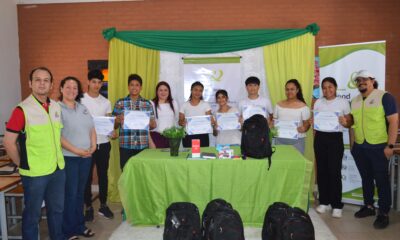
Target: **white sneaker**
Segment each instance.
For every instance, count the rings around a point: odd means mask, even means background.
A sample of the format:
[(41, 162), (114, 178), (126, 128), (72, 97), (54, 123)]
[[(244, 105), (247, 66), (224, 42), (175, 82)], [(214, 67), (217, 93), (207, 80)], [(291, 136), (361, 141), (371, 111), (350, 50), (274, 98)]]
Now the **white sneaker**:
[(323, 213), (324, 213), (328, 210), (329, 206), (327, 205), (320, 204), (316, 209), (317, 212), (322, 214)]
[(332, 217), (337, 218), (341, 218), (342, 216), (342, 209), (338, 209), (334, 208), (332, 212)]

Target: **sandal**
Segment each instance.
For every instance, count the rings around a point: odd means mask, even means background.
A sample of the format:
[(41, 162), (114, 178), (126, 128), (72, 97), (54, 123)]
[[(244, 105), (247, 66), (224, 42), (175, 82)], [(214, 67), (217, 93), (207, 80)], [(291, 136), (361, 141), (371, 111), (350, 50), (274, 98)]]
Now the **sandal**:
[(77, 236), (71, 236), (71, 237), (67, 239), (69, 240), (77, 240), (80, 238)]
[(87, 238), (93, 237), (95, 234), (91, 229), (87, 228), (81, 235)]

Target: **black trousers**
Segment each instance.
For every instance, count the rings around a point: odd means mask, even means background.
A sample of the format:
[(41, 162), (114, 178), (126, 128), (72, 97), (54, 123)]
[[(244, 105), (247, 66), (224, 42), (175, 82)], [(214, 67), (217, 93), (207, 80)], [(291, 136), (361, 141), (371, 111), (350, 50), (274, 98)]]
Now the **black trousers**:
[(125, 165), (131, 157), (135, 156), (136, 155), (142, 151), (144, 150), (142, 149), (132, 149), (120, 148), (120, 163), (121, 171), (122, 171)]
[(317, 180), (319, 195), (319, 200), (320, 204), (327, 205), (331, 204), (332, 208), (341, 209), (343, 208), (342, 197), (342, 176), (341, 172), (343, 155), (344, 154), (343, 135), (341, 132), (337, 132), (331, 133), (316, 131), (314, 142), (314, 149), (317, 167)]
[(390, 211), (391, 203), (391, 195), (389, 173), (389, 161), (384, 154), (386, 144), (369, 145), (371, 144), (354, 144), (354, 145), (351, 151), (360, 174), (362, 181), (363, 196), (365, 205), (373, 205), (374, 201), (373, 197), (375, 190), (375, 186), (377, 187), (379, 200), (378, 199), (379, 211), (382, 214), (386, 214)]
[(195, 135), (186, 135), (184, 139), (183, 137), (182, 143), (183, 147), (188, 148), (190, 148), (192, 145), (192, 139), (200, 139), (200, 147), (208, 147), (209, 145), (209, 134), (197, 134)]
[(84, 198), (86, 206), (89, 207), (92, 205), (92, 195), (91, 190), (93, 170), (95, 165), (96, 165), (99, 187), (99, 199), (101, 204), (106, 204), (107, 200), (108, 186), (108, 173), (111, 145), (108, 141), (108, 143), (99, 144), (97, 149), (92, 155), (92, 165), (90, 169), (89, 175), (85, 190)]

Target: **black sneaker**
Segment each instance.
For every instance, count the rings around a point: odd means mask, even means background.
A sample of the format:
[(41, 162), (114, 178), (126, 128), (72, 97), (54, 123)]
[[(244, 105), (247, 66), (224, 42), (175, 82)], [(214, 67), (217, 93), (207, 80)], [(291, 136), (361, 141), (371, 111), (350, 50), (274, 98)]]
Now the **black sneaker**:
[(94, 218), (94, 212), (93, 207), (90, 207), (86, 209), (85, 214), (85, 221), (88, 222), (93, 222)]
[(103, 216), (108, 219), (112, 219), (114, 218), (114, 214), (113, 213), (109, 208), (107, 205), (103, 205), (105, 206), (101, 206), (99, 210), (98, 214)]
[(389, 224), (389, 217), (387, 215), (383, 215), (379, 214), (373, 224), (374, 228), (377, 229), (382, 229), (386, 228)]
[(367, 206), (362, 206), (360, 210), (355, 213), (354, 216), (357, 218), (364, 218), (370, 216), (374, 216), (376, 215), (375, 208), (373, 207), (371, 208)]

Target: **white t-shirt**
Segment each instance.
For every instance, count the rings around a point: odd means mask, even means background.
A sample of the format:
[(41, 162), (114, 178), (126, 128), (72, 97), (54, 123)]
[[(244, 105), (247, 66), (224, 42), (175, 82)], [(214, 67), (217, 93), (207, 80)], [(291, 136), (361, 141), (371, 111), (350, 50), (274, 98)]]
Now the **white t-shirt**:
[[(325, 99), (327, 98), (322, 98), (317, 100), (314, 105), (314, 111), (323, 112), (339, 112), (339, 116), (342, 116), (350, 114), (350, 105), (348, 101), (344, 99), (336, 97), (337, 98), (330, 100)], [(335, 132), (342, 132), (343, 130), (343, 126), (339, 124), (339, 130)], [(330, 132), (334, 132), (336, 131), (332, 131)]]
[(163, 103), (158, 105), (157, 112), (157, 117), (156, 115), (156, 111), (155, 106), (153, 101), (151, 101), (153, 108), (155, 116), (157, 127), (151, 131), (162, 133), (164, 129), (177, 125), (177, 123), (179, 115), (179, 109), (176, 101), (174, 99), (172, 103), (174, 108), (174, 110), (173, 111), (169, 103)]
[(242, 115), (243, 115), (243, 111), (245, 106), (257, 106), (263, 108), (265, 108), (267, 112), (267, 114), (266, 118), (270, 117), (267, 115), (272, 114), (273, 114), (273, 111), (271, 103), (269, 99), (264, 97), (259, 96), (257, 99), (249, 99), (248, 97), (244, 99), (239, 102), (239, 110)]
[(201, 100), (198, 105), (194, 106), (193, 107), (189, 101), (188, 101), (183, 104), (180, 109), (180, 113), (182, 113), (187, 117), (201, 116), (206, 115), (206, 112), (211, 110), (209, 103), (202, 100)]
[[(286, 108), (282, 107), (277, 104), (274, 112), (273, 117), (275, 120), (288, 121), (298, 121), (300, 122), (299, 126), (303, 126), (303, 121), (308, 120), (310, 117), (310, 110), (308, 106), (304, 106), (300, 108)], [(299, 138), (303, 138), (306, 137), (306, 133), (299, 133)]]
[[(238, 128), (238, 130), (232, 130), (218, 131), (218, 134), (216, 138), (216, 144), (235, 144), (240, 145), (241, 143), (241, 132)], [(233, 107), (232, 107), (226, 112), (230, 113), (239, 112), (237, 108)]]
[[(90, 96), (86, 93), (84, 93), (82, 100), (81, 98), (81, 103), (85, 106), (86, 106), (92, 116), (106, 116), (112, 113), (111, 105), (110, 101), (104, 97), (100, 94), (98, 97), (94, 98)], [(106, 136), (97, 134), (97, 144), (100, 144), (109, 142), (109, 138)]]

